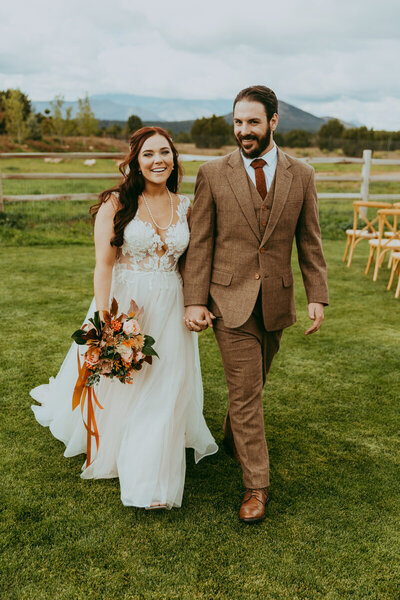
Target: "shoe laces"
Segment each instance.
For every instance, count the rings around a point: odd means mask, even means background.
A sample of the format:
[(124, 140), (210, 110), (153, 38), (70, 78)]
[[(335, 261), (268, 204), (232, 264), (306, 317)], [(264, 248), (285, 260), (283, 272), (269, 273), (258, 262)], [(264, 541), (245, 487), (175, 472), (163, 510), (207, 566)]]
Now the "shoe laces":
[(262, 502), (262, 501), (259, 497), (258, 493), (261, 492), (268, 498), (268, 492), (266, 487), (264, 488), (247, 488), (246, 492), (250, 492), (250, 496), (249, 496), (248, 500), (253, 497), (257, 499), (258, 501)]

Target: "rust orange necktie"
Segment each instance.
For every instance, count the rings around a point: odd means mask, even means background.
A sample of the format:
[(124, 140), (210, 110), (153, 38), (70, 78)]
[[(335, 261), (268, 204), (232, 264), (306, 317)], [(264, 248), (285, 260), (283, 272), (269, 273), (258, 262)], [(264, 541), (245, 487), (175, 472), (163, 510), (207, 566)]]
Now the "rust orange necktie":
[(264, 199), (267, 194), (267, 189), (265, 175), (263, 169), (263, 167), (267, 164), (265, 160), (261, 159), (255, 159), (250, 163), (255, 171), (256, 186), (257, 190), (262, 198)]

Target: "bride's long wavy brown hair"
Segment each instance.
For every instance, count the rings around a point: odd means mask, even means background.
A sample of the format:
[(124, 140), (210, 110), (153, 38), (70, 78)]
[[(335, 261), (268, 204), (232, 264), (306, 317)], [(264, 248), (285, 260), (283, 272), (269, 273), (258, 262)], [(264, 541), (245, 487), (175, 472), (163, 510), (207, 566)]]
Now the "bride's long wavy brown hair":
[(90, 214), (95, 217), (102, 204), (108, 201), (113, 193), (117, 193), (121, 207), (116, 213), (114, 217), (114, 236), (110, 242), (112, 246), (120, 247), (123, 243), (123, 235), (125, 227), (134, 217), (138, 209), (138, 199), (145, 187), (145, 180), (140, 171), (138, 156), (143, 145), (146, 140), (156, 134), (159, 134), (166, 138), (173, 154), (173, 161), (174, 167), (167, 181), (167, 187), (171, 192), (176, 193), (183, 174), (181, 165), (178, 158), (178, 153), (168, 132), (162, 128), (154, 126), (155, 127), (144, 127), (133, 133), (129, 140), (130, 148), (130, 152), (120, 164), (119, 169), (123, 177), (122, 181), (116, 186), (102, 192), (99, 196), (98, 202), (90, 208)]

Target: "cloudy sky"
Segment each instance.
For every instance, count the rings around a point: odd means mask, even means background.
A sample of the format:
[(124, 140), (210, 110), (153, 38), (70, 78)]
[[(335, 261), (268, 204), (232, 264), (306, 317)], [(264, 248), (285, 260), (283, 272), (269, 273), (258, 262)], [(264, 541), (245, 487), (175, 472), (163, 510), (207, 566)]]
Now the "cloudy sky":
[(0, 89), (18, 87), (34, 100), (48, 100), (61, 93), (69, 101), (85, 94), (114, 92), (181, 98), (232, 98), (239, 89), (258, 83), (266, 84), (276, 92), (279, 98), (319, 116), (331, 115), (379, 129), (400, 129), (400, 0), (267, 0), (248, 2), (244, 0), (146, 0), (37, 0), (29, 3), (25, 0), (13, 0), (0, 6)]

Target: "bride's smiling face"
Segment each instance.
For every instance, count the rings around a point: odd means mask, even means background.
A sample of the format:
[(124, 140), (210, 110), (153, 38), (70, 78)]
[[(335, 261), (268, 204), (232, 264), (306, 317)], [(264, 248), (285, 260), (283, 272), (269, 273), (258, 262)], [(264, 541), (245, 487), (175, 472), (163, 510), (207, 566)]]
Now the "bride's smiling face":
[(168, 141), (165, 137), (159, 134), (154, 134), (145, 141), (139, 153), (138, 159), (139, 167), (145, 180), (155, 184), (162, 184), (167, 181), (174, 167), (174, 160), (172, 151)]

